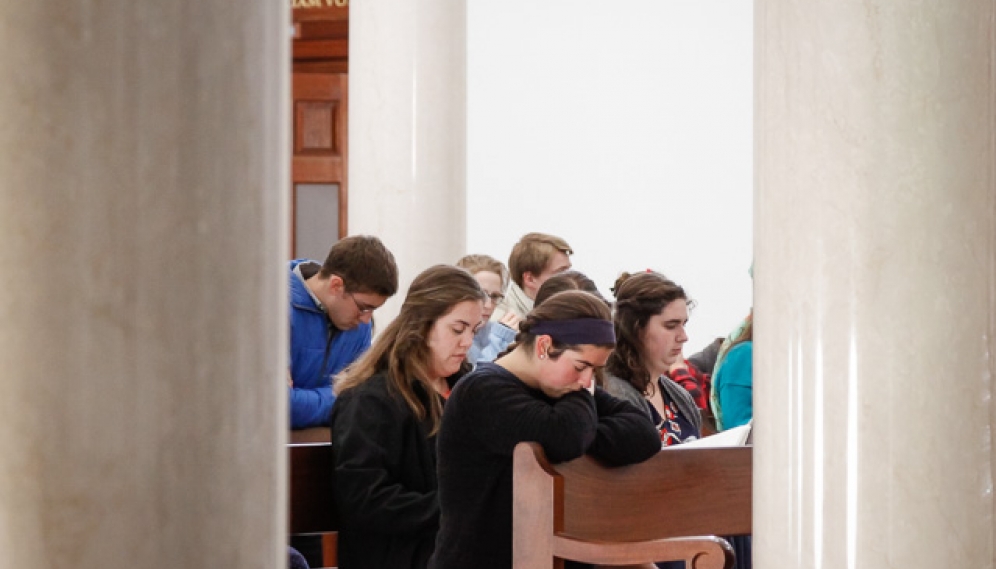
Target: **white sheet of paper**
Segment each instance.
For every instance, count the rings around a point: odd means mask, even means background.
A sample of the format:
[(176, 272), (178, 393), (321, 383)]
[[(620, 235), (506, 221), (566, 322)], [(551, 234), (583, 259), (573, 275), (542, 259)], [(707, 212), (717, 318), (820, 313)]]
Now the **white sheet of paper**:
[(671, 447), (670, 448), (705, 447), (736, 447), (745, 445), (752, 426), (752, 421), (744, 425), (732, 428), (713, 435)]

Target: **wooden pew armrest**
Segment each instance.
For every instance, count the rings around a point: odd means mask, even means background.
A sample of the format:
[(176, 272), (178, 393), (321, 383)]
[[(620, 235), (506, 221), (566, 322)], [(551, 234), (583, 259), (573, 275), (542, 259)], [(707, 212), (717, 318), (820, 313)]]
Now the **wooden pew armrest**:
[(685, 560), (687, 569), (727, 569), (734, 566), (734, 551), (726, 540), (712, 536), (669, 538), (627, 543), (623, 542), (607, 542), (580, 540), (565, 536), (555, 536), (553, 542), (553, 552), (556, 557), (603, 565), (627, 565), (635, 563)]

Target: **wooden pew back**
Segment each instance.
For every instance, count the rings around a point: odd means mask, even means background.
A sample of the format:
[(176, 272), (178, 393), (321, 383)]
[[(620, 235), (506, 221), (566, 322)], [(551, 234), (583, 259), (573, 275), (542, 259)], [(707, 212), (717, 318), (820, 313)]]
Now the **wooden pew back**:
[[(588, 456), (554, 467), (564, 479), (564, 534), (591, 539), (598, 537), (610, 540), (641, 540), (664, 536), (738, 535), (751, 533), (751, 476), (752, 454), (750, 447), (685, 449), (679, 447), (663, 451), (646, 462), (621, 468), (607, 469)], [(627, 524), (607, 525), (601, 521), (604, 516), (625, 518)]]
[(321, 534), (323, 538), (323, 556), (324, 566), (333, 567), (337, 564), (336, 545), (338, 522), (332, 483), (332, 473), (333, 467), (331, 443), (301, 443), (288, 445), (290, 490), (289, 495), (289, 533), (293, 535), (302, 534)]
[(289, 521), (291, 534), (315, 534), (328, 533), (336, 530), (338, 526), (332, 483), (332, 457), (330, 444), (314, 443), (310, 444), (289, 444), (291, 489), (290, 493), (290, 512)]
[[(514, 449), (513, 548), (517, 567), (551, 567), (548, 555), (599, 563), (632, 563), (683, 558), (689, 561), (689, 567), (710, 566), (720, 567), (732, 563), (732, 553), (725, 541), (706, 536), (751, 534), (751, 448), (679, 448), (665, 450), (644, 463), (618, 468), (606, 468), (588, 456), (554, 466), (547, 461), (541, 447), (533, 443), (521, 443)], [(657, 555), (669, 551), (670, 558), (655, 557), (640, 559), (640, 555)], [(694, 558), (704, 564), (695, 565)]]

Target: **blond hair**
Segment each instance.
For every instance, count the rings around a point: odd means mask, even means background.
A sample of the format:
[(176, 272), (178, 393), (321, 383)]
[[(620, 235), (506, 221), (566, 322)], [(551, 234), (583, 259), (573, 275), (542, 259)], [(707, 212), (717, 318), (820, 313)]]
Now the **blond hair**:
[(494, 273), (500, 276), (502, 291), (508, 286), (509, 278), (509, 273), (505, 265), (496, 259), (488, 255), (482, 254), (469, 254), (459, 259), (455, 264), (458, 267), (465, 269), (473, 275), (479, 272), (485, 271)]
[(509, 259), (509, 267), (513, 281), (520, 287), (524, 287), (523, 278), (526, 271), (538, 276), (545, 270), (556, 253), (561, 252), (569, 256), (573, 254), (573, 250), (565, 240), (556, 236), (535, 232), (524, 235), (516, 244), (511, 251)]

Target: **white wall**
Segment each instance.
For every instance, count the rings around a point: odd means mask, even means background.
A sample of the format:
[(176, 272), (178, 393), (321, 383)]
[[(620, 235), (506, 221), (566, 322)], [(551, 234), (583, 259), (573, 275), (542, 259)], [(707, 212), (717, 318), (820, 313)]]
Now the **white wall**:
[(751, 306), (752, 209), (752, 3), (746, 0), (621, 0), (611, 3), (593, 0), (534, 0), (516, 3), (500, 0), (470, 0), (468, 4), (468, 252), (488, 253), (506, 262), (512, 244), (524, 233), (537, 230), (562, 236), (575, 248), (574, 266), (594, 279), (606, 296), (619, 272), (655, 268), (681, 284), (698, 303), (690, 318), (687, 356), (734, 327)]

